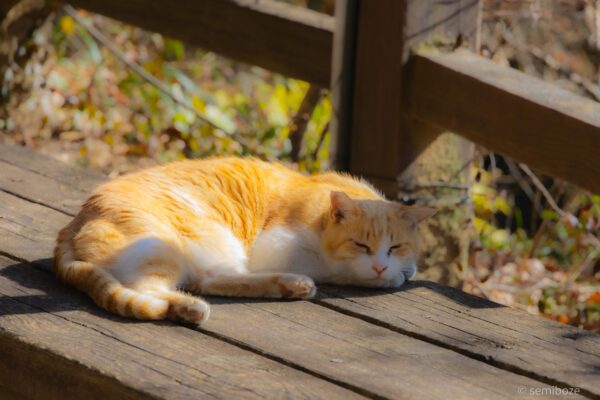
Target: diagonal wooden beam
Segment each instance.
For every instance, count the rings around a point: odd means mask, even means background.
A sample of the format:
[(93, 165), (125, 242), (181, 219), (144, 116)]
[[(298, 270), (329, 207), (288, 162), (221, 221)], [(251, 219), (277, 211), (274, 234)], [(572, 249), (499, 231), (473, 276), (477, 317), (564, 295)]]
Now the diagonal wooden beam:
[(546, 173), (569, 181), (595, 193), (600, 193), (600, 104), (518, 71), (501, 66), (489, 60), (474, 55), (462, 53), (417, 55), (413, 57), (410, 68), (408, 106), (410, 115), (417, 119), (452, 131), (495, 152), (501, 153), (532, 166)]
[(70, 0), (72, 5), (181, 40), (186, 42), (221, 54), (228, 57), (313, 83), (323, 87), (329, 87), (334, 22), (333, 17), (321, 13), (271, 0), (179, 0), (175, 2), (163, 0)]

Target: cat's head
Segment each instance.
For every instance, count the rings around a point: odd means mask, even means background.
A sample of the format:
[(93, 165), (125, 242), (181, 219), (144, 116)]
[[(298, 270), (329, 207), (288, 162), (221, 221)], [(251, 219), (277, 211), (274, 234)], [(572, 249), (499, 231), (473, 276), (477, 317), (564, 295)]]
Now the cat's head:
[(417, 224), (436, 213), (433, 208), (423, 207), (411, 207), (384, 200), (363, 200), (351, 199), (346, 193), (333, 191), (330, 195), (330, 205), (328, 219), (322, 234), (322, 243), (325, 251), (335, 268), (332, 272), (338, 276), (337, 282), (358, 285), (376, 287), (397, 287), (416, 274), (416, 264), (418, 256), (418, 242), (416, 232)]

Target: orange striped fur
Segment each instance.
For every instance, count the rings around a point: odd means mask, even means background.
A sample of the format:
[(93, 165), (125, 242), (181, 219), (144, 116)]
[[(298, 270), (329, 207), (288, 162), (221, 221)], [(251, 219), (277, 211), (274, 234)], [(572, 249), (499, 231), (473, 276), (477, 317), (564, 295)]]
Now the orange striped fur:
[(403, 206), (386, 200), (368, 184), (344, 174), (330, 173), (313, 176), (304, 176), (279, 164), (239, 158), (215, 158), (203, 160), (176, 162), (118, 178), (97, 188), (74, 219), (59, 234), (55, 251), (55, 271), (59, 277), (88, 294), (100, 307), (121, 315), (143, 319), (172, 319), (200, 323), (208, 318), (210, 308), (204, 300), (189, 293), (257, 297), (313, 297), (316, 291), (315, 282), (380, 287), (396, 287), (415, 274), (418, 248), (414, 232), (417, 223), (433, 214), (433, 209)]

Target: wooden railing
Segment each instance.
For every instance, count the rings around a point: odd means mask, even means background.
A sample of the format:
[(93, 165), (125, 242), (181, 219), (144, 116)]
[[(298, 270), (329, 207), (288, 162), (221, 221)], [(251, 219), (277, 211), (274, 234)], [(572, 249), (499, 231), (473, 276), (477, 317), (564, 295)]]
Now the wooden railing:
[(190, 44), (210, 50), (246, 63), (257, 65), (288, 76), (315, 83), (323, 87), (328, 87), (331, 73), (332, 42), (334, 21), (333, 17), (299, 7), (294, 7), (272, 0), (175, 0), (74, 0), (68, 2), (75, 6), (182, 40)]
[(567, 91), (513, 69), (506, 68), (486, 59), (473, 55), (457, 54), (415, 55), (412, 64), (408, 113), (416, 118), (460, 134), (466, 138), (495, 151), (509, 156), (547, 173), (574, 183), (595, 192), (600, 193), (600, 104)]
[[(331, 87), (337, 100), (334, 140), (338, 166), (369, 177), (389, 192), (393, 190), (401, 170), (411, 163), (435, 136), (429, 133), (450, 130), (488, 148), (528, 164), (548, 174), (565, 179), (593, 192), (600, 193), (600, 104), (565, 91), (555, 86), (472, 54), (457, 53), (437, 54), (430, 51), (411, 56), (410, 49), (436, 35), (459, 40), (470, 40), (473, 48), (477, 41), (479, 6), (478, 0), (453, 0), (449, 2), (384, 0), (377, 1), (337, 0), (336, 11), (337, 21), (332, 17), (271, 0), (72, 0), (73, 5), (174, 37), (236, 59), (326, 87)], [(404, 121), (420, 122), (422, 127), (409, 129)]]

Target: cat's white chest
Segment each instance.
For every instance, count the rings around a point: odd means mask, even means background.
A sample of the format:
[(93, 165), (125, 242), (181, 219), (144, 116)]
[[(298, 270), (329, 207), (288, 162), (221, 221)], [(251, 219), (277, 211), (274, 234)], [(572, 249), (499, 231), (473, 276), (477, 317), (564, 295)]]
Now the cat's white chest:
[(326, 274), (326, 265), (321, 250), (320, 242), (318, 236), (310, 230), (301, 228), (294, 229), (280, 226), (276, 226), (260, 233), (253, 246), (249, 256), (248, 269), (253, 272), (287, 272), (305, 274), (317, 280)]

